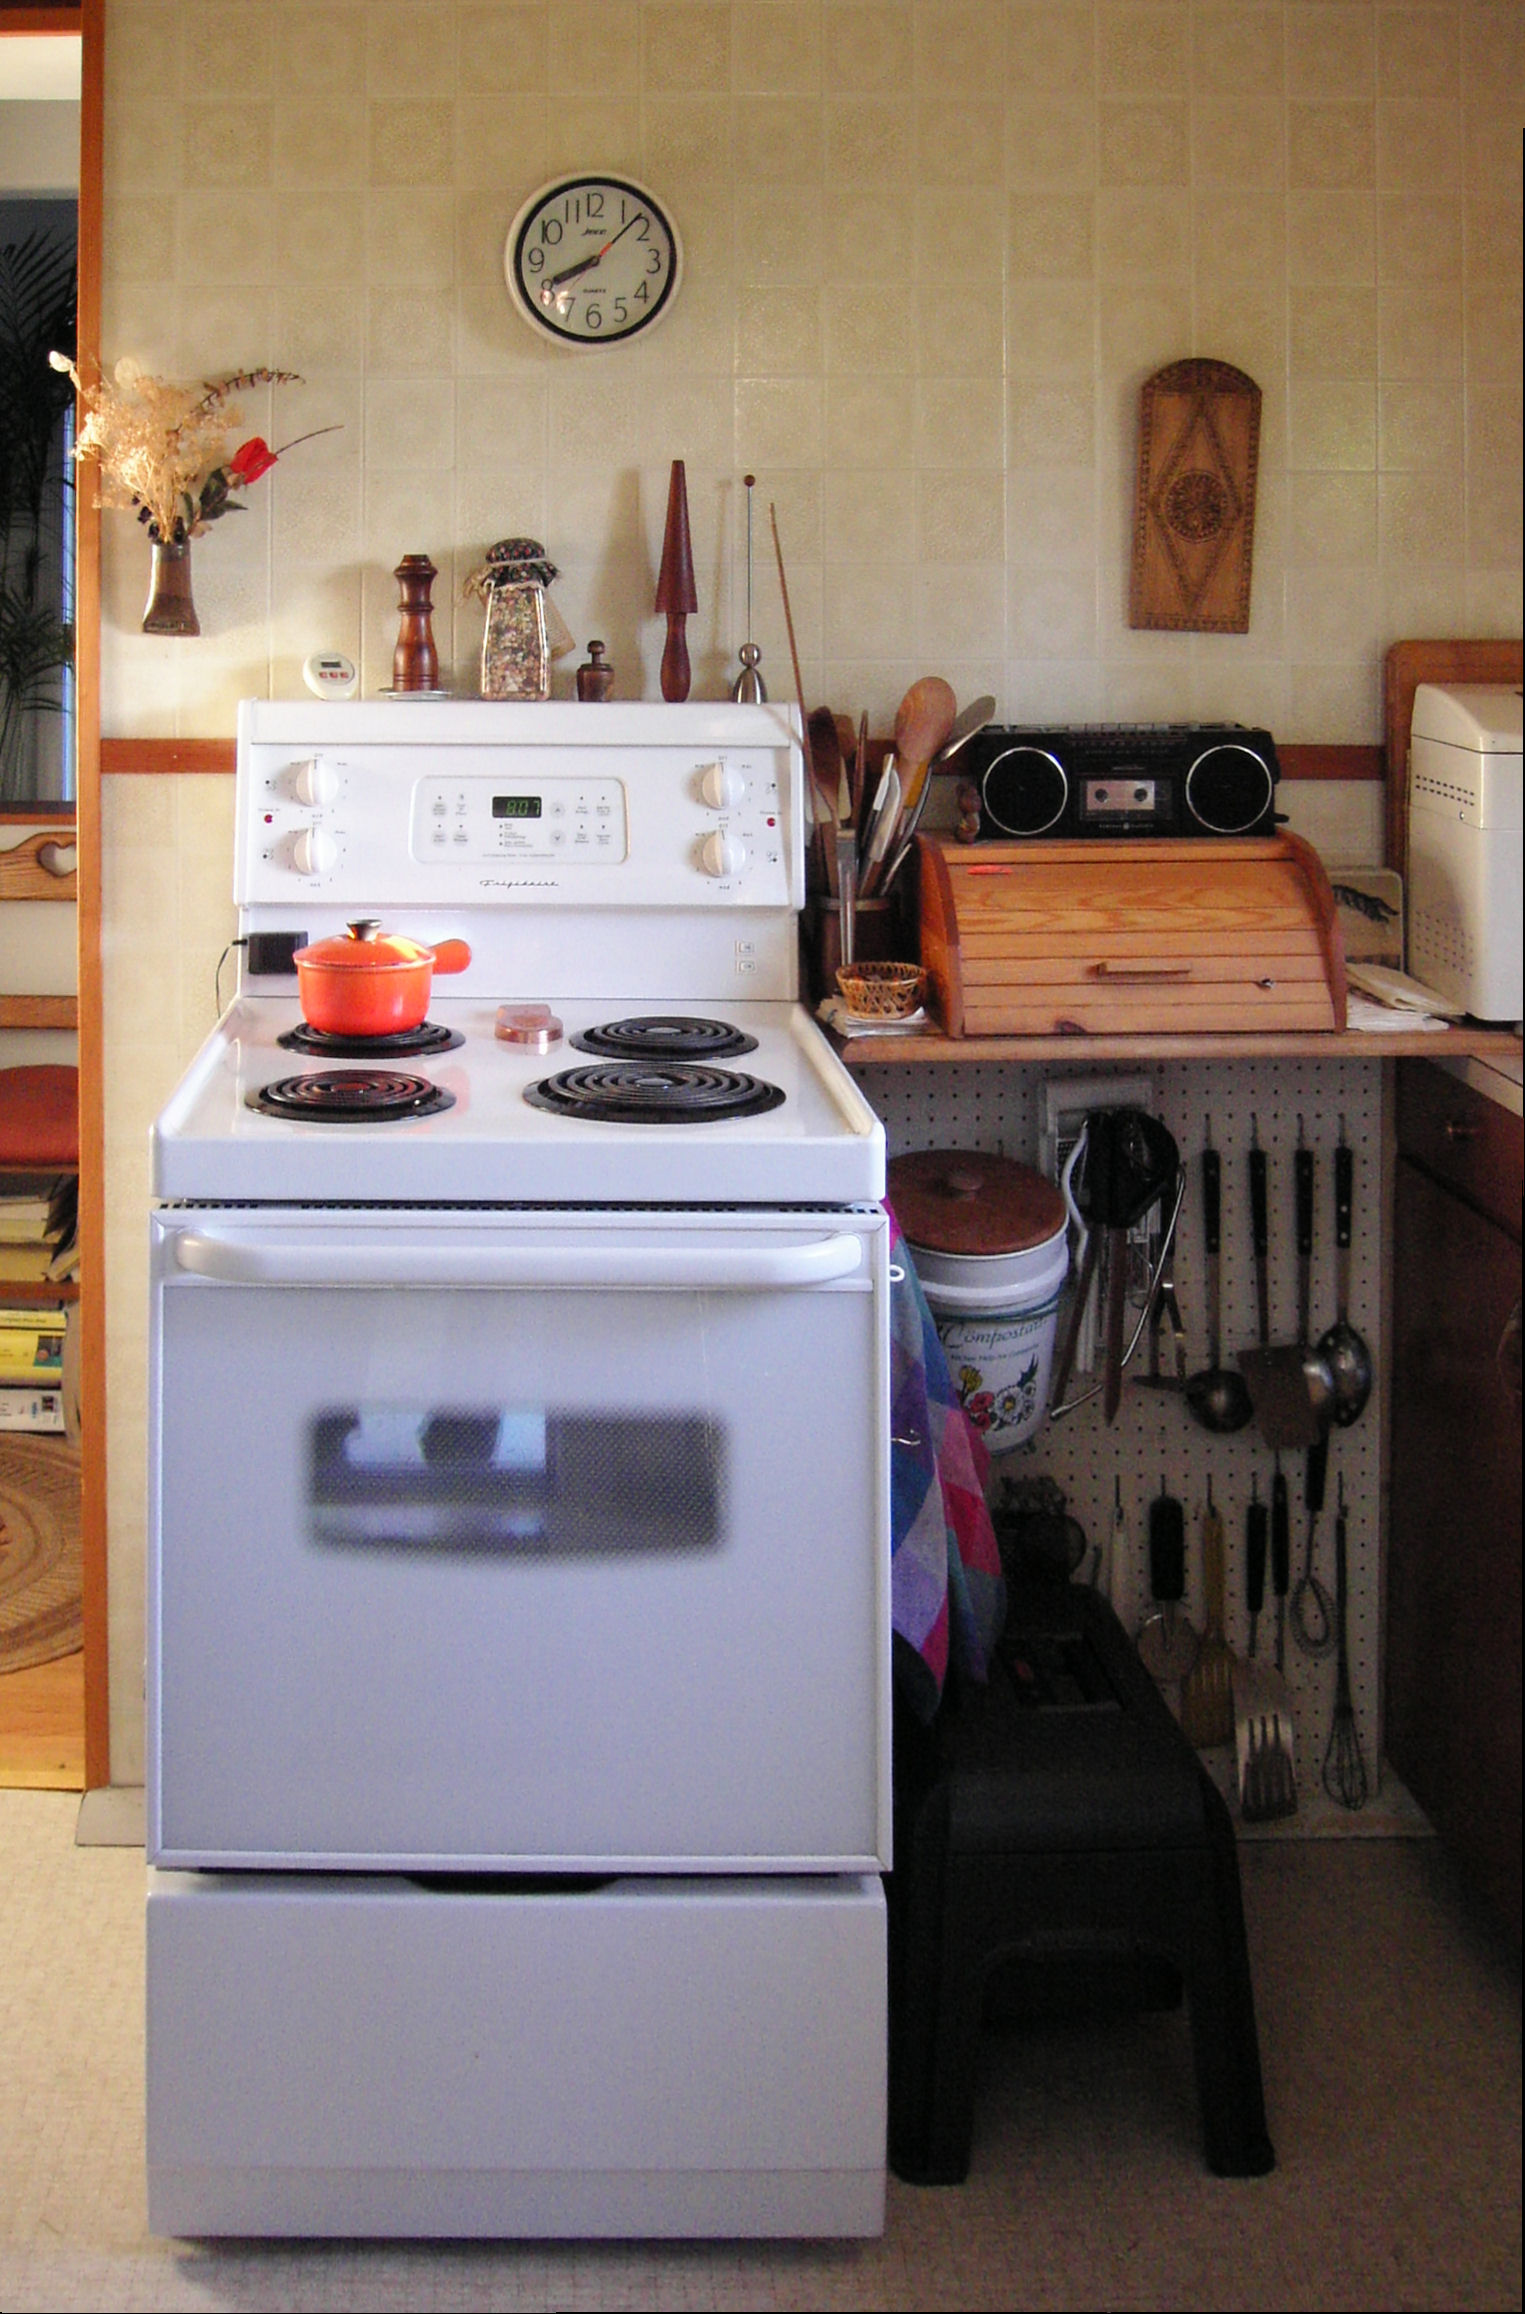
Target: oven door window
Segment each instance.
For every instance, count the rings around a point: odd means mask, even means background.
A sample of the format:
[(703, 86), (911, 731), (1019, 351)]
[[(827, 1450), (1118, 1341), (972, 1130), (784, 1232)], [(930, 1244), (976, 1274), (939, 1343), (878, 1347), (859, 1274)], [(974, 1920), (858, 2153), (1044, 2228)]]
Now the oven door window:
[[(150, 1849), (160, 1863), (422, 1869), (784, 1869), (792, 1863), (864, 1870), (885, 1848), (888, 1627), (888, 1410), (881, 1215), (854, 1224), (867, 1249), (853, 1274), (814, 1284), (749, 1290), (375, 1287), (208, 1281), (157, 1253), (150, 1538), (149, 1721)], [(239, 1224), (264, 1265), (278, 1269), (295, 1231), (274, 1226), (268, 1262), (253, 1224)], [(682, 1279), (708, 1233), (676, 1229), (673, 1252)], [(774, 1246), (761, 1228), (736, 1234), (746, 1261)], [(517, 1259), (484, 1225), (482, 1261)], [(459, 1232), (466, 1274), (476, 1274), (479, 1247)]]
[(463, 1407), (391, 1400), (320, 1411), (310, 1424), (308, 1518), (313, 1541), (345, 1547), (610, 1553), (685, 1552), (716, 1547), (721, 1534), (724, 1457), (723, 1430), (703, 1413), (583, 1413), (540, 1406)]

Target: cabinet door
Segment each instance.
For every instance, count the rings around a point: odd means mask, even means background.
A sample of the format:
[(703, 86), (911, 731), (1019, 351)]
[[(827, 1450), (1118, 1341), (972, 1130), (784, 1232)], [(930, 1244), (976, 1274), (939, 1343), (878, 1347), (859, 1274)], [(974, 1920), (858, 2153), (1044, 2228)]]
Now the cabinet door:
[(1404, 1158), (1398, 1166), (1394, 1305), (1395, 1339), (1387, 1654), (1387, 1753), (1473, 1882), (1519, 1945), (1521, 1925), (1521, 1438), (1519, 1408), (1498, 1354), (1521, 1293), (1520, 1244)]

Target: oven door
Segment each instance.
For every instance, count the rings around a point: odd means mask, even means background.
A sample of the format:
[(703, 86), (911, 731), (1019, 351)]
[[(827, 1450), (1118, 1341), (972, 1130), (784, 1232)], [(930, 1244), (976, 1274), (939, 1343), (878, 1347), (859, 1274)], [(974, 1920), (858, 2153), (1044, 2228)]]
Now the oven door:
[(149, 1861), (180, 1866), (592, 1871), (866, 1869), (888, 1862), (889, 1572), (886, 1226), (884, 1214), (370, 1209), (172, 1209), (154, 1215), (148, 1682)]

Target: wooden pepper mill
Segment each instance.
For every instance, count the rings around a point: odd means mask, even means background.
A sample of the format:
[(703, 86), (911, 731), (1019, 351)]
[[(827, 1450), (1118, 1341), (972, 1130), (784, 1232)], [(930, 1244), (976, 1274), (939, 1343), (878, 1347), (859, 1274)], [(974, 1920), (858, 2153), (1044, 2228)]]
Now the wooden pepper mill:
[(432, 633), (431, 589), (438, 572), (427, 554), (406, 555), (393, 572), (398, 585), (401, 617), (393, 662), (393, 690), (404, 692), (431, 691), (438, 688), (438, 656)]
[(684, 461), (673, 460), (662, 556), (654, 608), (667, 616), (667, 635), (660, 670), (662, 696), (671, 703), (688, 699), (691, 673), (685, 630), (686, 617), (697, 610)]

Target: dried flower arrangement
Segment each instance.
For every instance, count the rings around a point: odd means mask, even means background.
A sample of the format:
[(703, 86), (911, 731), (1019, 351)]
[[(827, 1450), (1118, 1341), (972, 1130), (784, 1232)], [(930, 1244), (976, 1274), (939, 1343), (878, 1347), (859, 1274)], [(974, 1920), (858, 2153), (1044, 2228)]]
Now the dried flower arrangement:
[(93, 384), (86, 383), (67, 356), (53, 352), (50, 363), (71, 377), (87, 412), (75, 449), (75, 459), (98, 464), (101, 506), (134, 509), (155, 543), (182, 544), (241, 503), (234, 495), (268, 471), (295, 441), (275, 450), (256, 435), (230, 451), (230, 436), (241, 415), (229, 397), (251, 388), (301, 382), (298, 374), (263, 367), (188, 386), (154, 377), (126, 357)]

